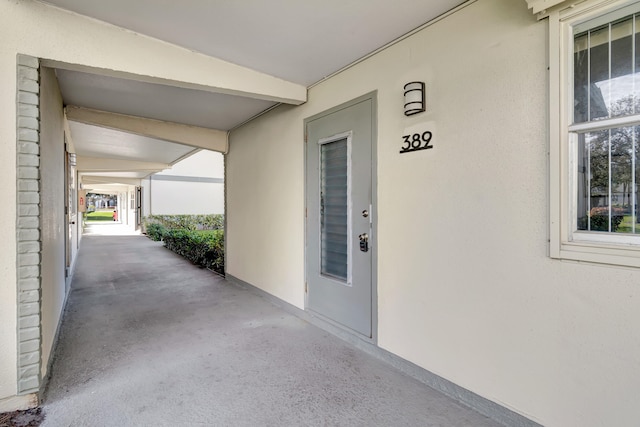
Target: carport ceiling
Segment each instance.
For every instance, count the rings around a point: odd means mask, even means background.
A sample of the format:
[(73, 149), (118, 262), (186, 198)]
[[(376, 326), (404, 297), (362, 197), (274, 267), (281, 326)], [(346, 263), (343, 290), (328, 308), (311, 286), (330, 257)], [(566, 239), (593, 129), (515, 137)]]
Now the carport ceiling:
[(453, 8), (465, 1), (459, 0), (189, 0), (182, 1), (161, 0), (46, 0), (50, 4), (118, 26), (287, 80), (308, 86)]
[(57, 69), (56, 73), (65, 105), (79, 106), (92, 109), (148, 118), (214, 129), (226, 130), (272, 106), (273, 102), (262, 100), (183, 88), (153, 83), (143, 82), (76, 71)]
[(129, 160), (170, 164), (178, 158), (182, 158), (193, 152), (194, 148), (161, 140), (146, 137), (111, 129), (88, 125), (71, 121), (69, 127), (75, 141), (82, 141), (76, 144), (76, 154), (83, 157), (102, 158), (108, 158), (120, 160)]

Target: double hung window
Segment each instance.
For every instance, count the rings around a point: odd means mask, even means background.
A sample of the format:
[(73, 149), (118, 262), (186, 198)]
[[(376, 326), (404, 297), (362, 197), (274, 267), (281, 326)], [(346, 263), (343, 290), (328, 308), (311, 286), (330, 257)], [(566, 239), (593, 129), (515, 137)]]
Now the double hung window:
[[(551, 235), (551, 255), (560, 258), (634, 266), (640, 265), (640, 2), (592, 0), (550, 16), (551, 52), (551, 71), (556, 66), (558, 73), (551, 76), (551, 140), (552, 182), (559, 184), (552, 190)], [(557, 53), (558, 63), (553, 62)]]

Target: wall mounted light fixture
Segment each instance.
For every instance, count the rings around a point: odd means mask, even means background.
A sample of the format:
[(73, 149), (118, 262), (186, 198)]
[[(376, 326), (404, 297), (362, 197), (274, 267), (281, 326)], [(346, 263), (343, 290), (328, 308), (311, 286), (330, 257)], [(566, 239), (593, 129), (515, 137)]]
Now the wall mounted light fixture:
[(416, 81), (405, 84), (404, 89), (404, 115), (409, 116), (425, 111), (425, 83)]

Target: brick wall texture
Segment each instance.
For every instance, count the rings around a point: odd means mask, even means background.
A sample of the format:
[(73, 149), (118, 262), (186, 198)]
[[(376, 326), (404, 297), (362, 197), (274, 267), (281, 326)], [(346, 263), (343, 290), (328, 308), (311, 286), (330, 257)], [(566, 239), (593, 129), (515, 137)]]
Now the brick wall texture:
[(17, 220), (18, 314), (18, 394), (37, 392), (40, 386), (41, 340), (41, 273), (40, 269), (41, 251), (40, 222), (40, 175), (39, 170), (40, 160), (39, 78), (39, 62), (36, 58), (19, 55), (17, 74), (18, 82), (17, 105), (18, 109), (17, 124)]

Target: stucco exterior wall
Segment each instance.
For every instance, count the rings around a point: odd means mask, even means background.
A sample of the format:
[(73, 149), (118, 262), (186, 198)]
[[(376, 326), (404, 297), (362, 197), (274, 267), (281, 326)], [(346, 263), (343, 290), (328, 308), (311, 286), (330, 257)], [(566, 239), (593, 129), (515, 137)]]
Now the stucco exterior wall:
[(14, 395), (17, 387), (17, 377), (16, 373), (17, 359), (17, 307), (16, 303), (17, 293), (16, 280), (17, 276), (16, 265), (16, 117), (16, 55), (7, 55), (0, 43), (0, 111), (4, 111), (0, 116), (0, 149), (3, 153), (0, 157), (0, 182), (7, 183), (1, 187), (1, 195), (6, 204), (4, 209), (0, 210), (0, 230), (6, 238), (0, 239), (0, 278), (0, 322), (3, 326), (0, 330), (0, 340), (3, 344), (0, 348), (0, 399)]
[(213, 178), (224, 178), (224, 158), (222, 153), (206, 150), (201, 150), (192, 155), (176, 163), (170, 168), (156, 174), (157, 175), (202, 177)]
[(231, 133), (230, 138), (230, 150), (226, 157), (227, 229), (225, 245), (226, 257), (225, 268), (226, 272), (300, 308), (304, 308), (304, 168), (303, 119), (323, 109), (309, 109), (314, 101), (310, 96), (308, 104), (299, 108), (281, 107)]
[[(377, 91), (378, 107), (377, 173), (378, 191), (378, 322), (379, 346), (489, 399), (547, 426), (635, 425), (640, 417), (640, 314), (637, 303), (640, 293), (639, 270), (551, 260), (548, 255), (548, 167), (547, 22), (536, 20), (523, 1), (480, 0), (311, 89), (308, 103), (299, 107), (281, 107), (232, 132), (227, 163), (227, 272), (301, 308), (304, 304), (304, 119), (368, 92)], [(427, 112), (407, 119), (403, 114), (403, 84), (417, 79), (427, 82)], [(434, 131), (433, 150), (399, 155), (404, 130), (415, 126)]]
[(182, 160), (166, 170), (153, 175), (142, 182), (147, 194), (147, 203), (144, 207), (145, 215), (210, 214), (224, 214), (224, 158), (221, 153), (212, 151), (202, 150)]
[(62, 99), (54, 70), (42, 66), (41, 71), (41, 92), (40, 96), (41, 108), (40, 156), (41, 186), (41, 211), (47, 215), (42, 215), (41, 226), (42, 251), (41, 266), (42, 276), (41, 280), (42, 292), (41, 312), (42, 354), (41, 375), (45, 377), (48, 363), (66, 295), (66, 282), (65, 277), (66, 257), (67, 221), (65, 213), (65, 178), (64, 117)]
[(151, 208), (150, 210), (151, 203), (150, 192), (151, 194), (150, 187), (150, 182), (149, 178), (144, 178), (146, 179), (141, 180), (142, 194), (142, 216), (145, 217), (151, 214)]
[(153, 179), (151, 184), (148, 186), (151, 198), (149, 209), (154, 215), (192, 215), (215, 214), (224, 214), (224, 183), (193, 182), (171, 181), (162, 181)]

